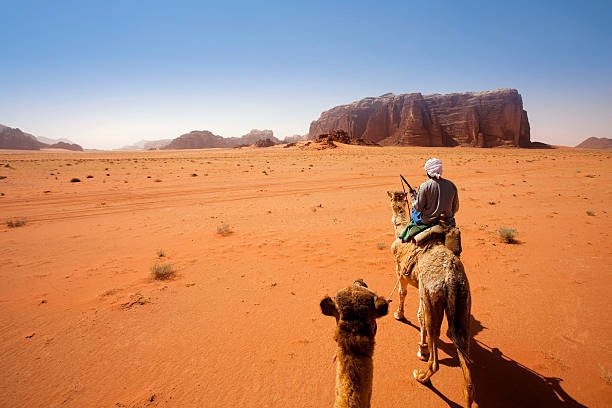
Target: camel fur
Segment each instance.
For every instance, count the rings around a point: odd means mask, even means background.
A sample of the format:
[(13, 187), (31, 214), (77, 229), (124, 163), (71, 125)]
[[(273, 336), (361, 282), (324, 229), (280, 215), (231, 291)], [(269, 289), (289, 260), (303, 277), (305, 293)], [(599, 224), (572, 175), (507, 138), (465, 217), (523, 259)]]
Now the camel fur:
[(406, 192), (388, 192), (393, 212), (392, 222), (395, 230), (396, 238), (391, 247), (396, 263), (396, 271), (399, 282), (399, 305), (393, 316), (398, 320), (404, 319), (404, 305), (408, 283), (419, 290), (419, 309), (417, 315), (420, 325), (420, 340), (417, 355), (420, 360), (428, 361), (427, 371), (414, 370), (413, 374), (416, 380), (425, 384), (439, 368), (437, 344), (439, 340), (441, 323), (445, 313), (448, 321), (448, 335), (456, 347), (464, 378), (463, 387), (465, 404), (468, 408), (472, 406), (474, 395), (474, 387), (468, 365), (469, 357), (471, 302), (469, 283), (461, 259), (444, 245), (444, 236), (434, 236), (422, 245), (415, 244), (414, 240), (404, 243), (398, 236), (408, 223), (408, 208)]
[(336, 326), (334, 339), (337, 343), (337, 366), (334, 408), (369, 408), (372, 391), (374, 339), (377, 329), (376, 319), (386, 315), (388, 311), (388, 302), (383, 298), (378, 296), (368, 288), (364, 281), (359, 279), (350, 286), (339, 291), (333, 300), (330, 296), (325, 296), (320, 303), (322, 314), (336, 317)]

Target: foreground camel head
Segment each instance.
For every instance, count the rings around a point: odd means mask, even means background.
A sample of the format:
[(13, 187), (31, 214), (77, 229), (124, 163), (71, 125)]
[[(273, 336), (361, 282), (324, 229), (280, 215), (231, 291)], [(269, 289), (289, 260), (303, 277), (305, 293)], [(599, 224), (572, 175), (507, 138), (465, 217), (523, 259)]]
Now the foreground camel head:
[(362, 279), (358, 279), (352, 285), (341, 290), (337, 293), (334, 299), (325, 295), (320, 304), (321, 310), (324, 315), (336, 317), (337, 327), (335, 341), (339, 341), (339, 336), (348, 335), (352, 337), (363, 337), (373, 340), (376, 330), (376, 319), (386, 315), (388, 311), (388, 302), (382, 297), (378, 297), (374, 292), (370, 290)]
[(325, 295), (320, 304), (322, 314), (336, 318), (336, 327), (334, 338), (338, 346), (336, 354), (338, 362), (336, 378), (335, 397), (335, 408), (369, 408), (372, 390), (373, 366), (372, 357), (374, 349), (374, 339), (377, 329), (376, 319), (386, 315), (388, 311), (388, 302), (383, 298), (378, 296), (368, 288), (363, 280), (359, 279), (350, 286), (339, 291), (333, 299)]

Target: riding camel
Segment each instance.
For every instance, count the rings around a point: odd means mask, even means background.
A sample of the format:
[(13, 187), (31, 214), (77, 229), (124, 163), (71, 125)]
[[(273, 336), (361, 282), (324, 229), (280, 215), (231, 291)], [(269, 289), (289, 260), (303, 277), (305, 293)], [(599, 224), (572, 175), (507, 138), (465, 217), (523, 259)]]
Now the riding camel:
[(376, 319), (386, 315), (388, 311), (388, 302), (369, 289), (363, 280), (359, 279), (350, 286), (339, 291), (332, 300), (328, 295), (322, 299), (320, 305), (322, 314), (336, 317), (336, 327), (334, 339), (337, 343), (337, 367), (335, 391), (335, 408), (369, 408), (372, 391), (374, 338), (377, 330)]
[(413, 375), (418, 382), (426, 383), (439, 368), (438, 355), (438, 344), (441, 324), (446, 311), (448, 326), (447, 334), (456, 346), (464, 379), (463, 390), (466, 407), (471, 407), (474, 399), (474, 387), (468, 365), (469, 358), (471, 298), (468, 280), (461, 259), (445, 246), (445, 234), (432, 234), (430, 238), (417, 245), (413, 239), (405, 243), (398, 237), (409, 222), (407, 196), (405, 192), (388, 192), (393, 213), (392, 219), (396, 238), (391, 247), (396, 263), (396, 271), (399, 283), (399, 305), (393, 316), (398, 320), (404, 319), (404, 303), (408, 284), (418, 288), (420, 302), (417, 316), (420, 324), (420, 340), (417, 355), (420, 360), (428, 361), (427, 371), (414, 370)]

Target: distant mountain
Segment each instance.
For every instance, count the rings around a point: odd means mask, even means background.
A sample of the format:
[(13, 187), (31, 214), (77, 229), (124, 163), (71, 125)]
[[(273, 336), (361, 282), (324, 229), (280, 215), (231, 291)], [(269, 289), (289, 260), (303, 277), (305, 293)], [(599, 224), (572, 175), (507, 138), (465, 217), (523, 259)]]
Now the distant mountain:
[(161, 139), (157, 140), (150, 141), (146, 140), (142, 140), (132, 145), (125, 146), (116, 150), (152, 150), (161, 149), (168, 145), (173, 139)]
[(261, 140), (269, 139), (273, 145), (281, 142), (273, 135), (273, 130), (261, 130), (253, 129), (248, 133), (240, 137), (223, 138), (222, 136), (216, 135), (206, 130), (198, 131), (194, 131), (184, 134), (173, 140), (166, 146), (162, 149), (196, 149), (219, 148), (229, 148), (244, 145), (252, 145)]
[(577, 148), (598, 149), (612, 149), (612, 139), (608, 138), (604, 138), (590, 137), (582, 142), (576, 146)]
[(273, 130), (264, 130), (252, 129), (249, 133), (243, 135), (239, 138), (233, 137), (227, 139), (228, 143), (233, 146), (242, 145), (252, 145), (258, 142), (258, 141), (268, 139), (275, 144), (279, 144), (280, 140), (273, 136)]
[(82, 147), (77, 144), (63, 142), (63, 141), (51, 144), (44, 143), (40, 141), (34, 136), (24, 132), (17, 128), (11, 128), (0, 124), (0, 149), (29, 150), (38, 150), (46, 148), (55, 148), (79, 151), (83, 151)]
[(223, 137), (213, 134), (209, 131), (205, 130), (201, 131), (196, 130), (180, 136), (172, 141), (162, 149), (202, 149), (220, 147), (228, 147)]
[(287, 136), (283, 139), (282, 143), (294, 143), (307, 140), (308, 138), (308, 134), (304, 135), (302, 135), (296, 134), (291, 136)]
[(64, 138), (57, 139), (53, 139), (40, 136), (34, 136), (37, 140), (43, 143), (51, 145), (56, 143), (63, 142), (69, 144), (76, 144), (72, 141)]

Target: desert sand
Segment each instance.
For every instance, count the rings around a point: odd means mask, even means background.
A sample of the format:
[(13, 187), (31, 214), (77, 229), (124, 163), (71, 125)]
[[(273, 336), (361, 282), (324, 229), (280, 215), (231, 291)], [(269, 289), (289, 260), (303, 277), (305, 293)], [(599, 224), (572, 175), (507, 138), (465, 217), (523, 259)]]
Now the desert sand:
[[(612, 238), (612, 165), (611, 152), (573, 149), (543, 150), (447, 148), (382, 148), (347, 146), (318, 152), (284, 148), (135, 152), (0, 152), (0, 260), (0, 373), (0, 407), (327, 407), (334, 403), (334, 320), (320, 313), (319, 300), (361, 277), (380, 295), (388, 296), (395, 282), (394, 261), (389, 249), (394, 237), (386, 191), (400, 189), (400, 171), (415, 187), (424, 181), (423, 162), (432, 155), (444, 160), (445, 175), (459, 187), (460, 209), (456, 217), (462, 232), (465, 264), (472, 291), (472, 367), (478, 407), (612, 407)], [(372, 405), (376, 407), (458, 407), (462, 405), (461, 374), (456, 354), (442, 327), (441, 368), (428, 388), (414, 381), (411, 370), (426, 366), (416, 358), (418, 291), (410, 289), (406, 302), (407, 323), (395, 321), (391, 313), (378, 321)], [(178, 275), (167, 282), (151, 279), (150, 266), (171, 263)], [(516, 244), (502, 243), (496, 230), (506, 226), (518, 231)], [(10, 228), (5, 221), (26, 219), (24, 226)], [(229, 226), (230, 235), (216, 233), (223, 224)]]

